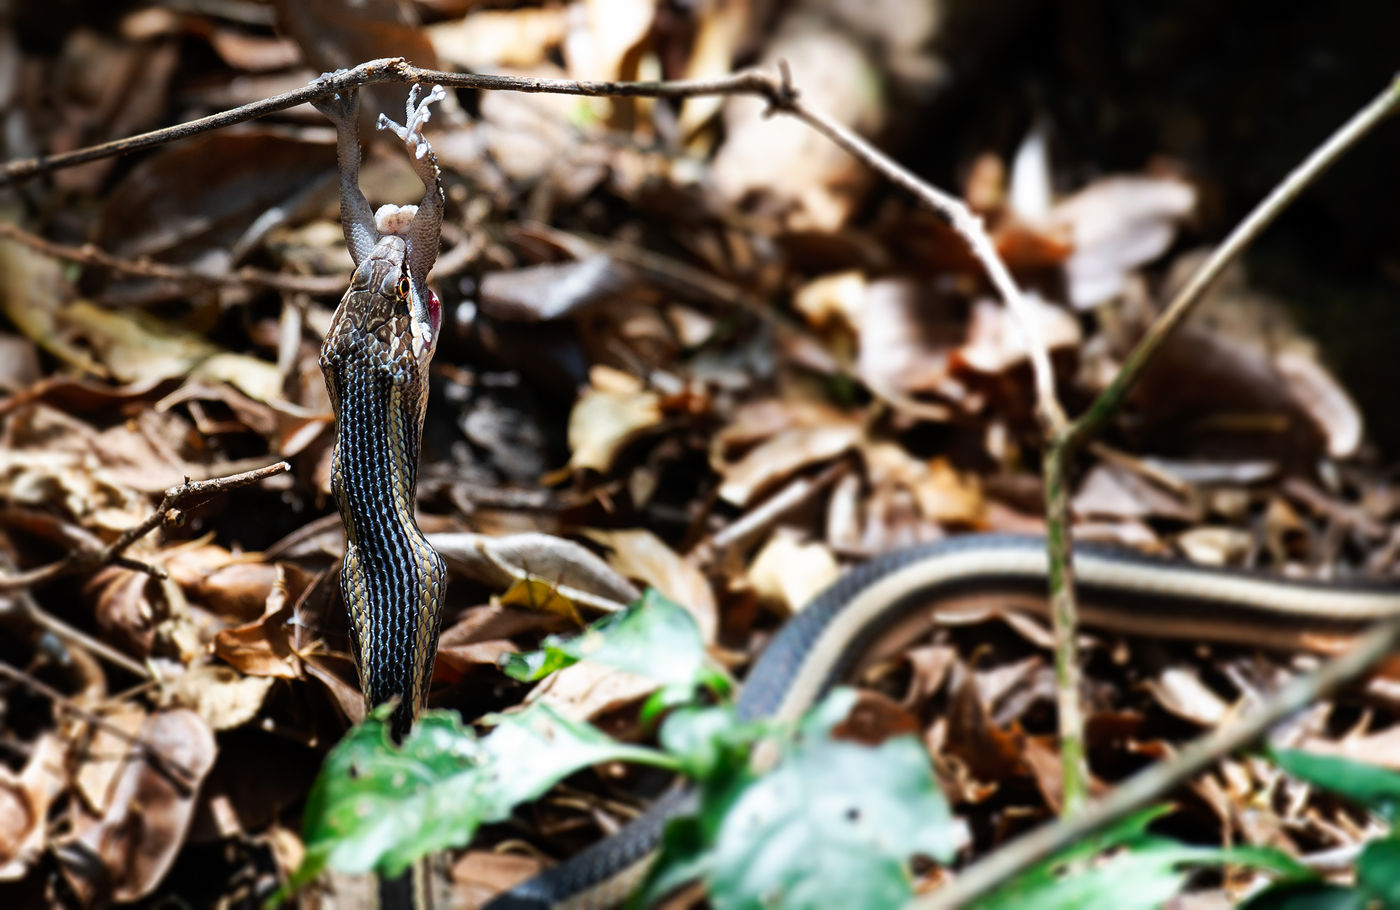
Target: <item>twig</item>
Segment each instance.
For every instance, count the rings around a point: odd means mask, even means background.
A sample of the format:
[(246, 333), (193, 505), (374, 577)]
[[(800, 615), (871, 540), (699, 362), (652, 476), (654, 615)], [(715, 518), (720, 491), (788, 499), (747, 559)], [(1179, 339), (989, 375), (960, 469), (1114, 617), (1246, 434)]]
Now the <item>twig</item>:
[(151, 679), (151, 672), (149, 668), (100, 640), (67, 623), (45, 610), (24, 591), (20, 596), (25, 599), (20, 609), (23, 617), (56, 637), (79, 647), (140, 678)]
[(186, 791), (198, 778), (186, 765), (162, 754), (144, 740), (103, 717), (78, 705), (65, 695), (21, 670), (0, 662), (0, 676), (6, 677), (47, 698), (60, 710), (73, 715), (131, 745), (154, 767)]
[(178, 511), (196, 507), (215, 494), (250, 485), (290, 470), (289, 463), (279, 462), (264, 467), (229, 476), (197, 481), (188, 481), (167, 490), (161, 503), (146, 519), (126, 531), (110, 544), (98, 550), (77, 550), (63, 559), (45, 566), (11, 575), (0, 575), (0, 593), (36, 586), (66, 575), (90, 571), (105, 565), (117, 565), (163, 578), (167, 576), (163, 569), (127, 558), (123, 554), (133, 544)]
[(765, 74), (751, 72), (717, 79), (662, 82), (600, 82), (447, 72), (411, 66), (402, 58), (386, 58), (370, 61), (307, 84), (301, 88), (182, 124), (60, 154), (12, 161), (0, 168), (0, 186), (25, 180), (43, 173), (156, 146), (255, 119), (354, 87), (389, 82), (433, 83), (459, 88), (593, 96), (679, 98), (723, 94), (755, 94), (776, 100), (777, 84)]
[(0, 224), (0, 237), (8, 238), (50, 257), (104, 268), (112, 271), (139, 276), (199, 285), (268, 287), (280, 290), (321, 295), (338, 295), (343, 292), (345, 282), (343, 276), (304, 276), (288, 275), (252, 268), (243, 268), (223, 274), (211, 274), (193, 269), (154, 262), (144, 258), (132, 260), (115, 257), (92, 244), (75, 247), (56, 244), (36, 235), (24, 231), (14, 224)]
[(781, 66), (781, 78), (754, 71), (713, 79), (642, 82), (587, 81), (460, 73), (426, 69), (410, 65), (402, 58), (385, 58), (365, 63), (311, 82), (302, 88), (194, 121), (63, 154), (8, 162), (0, 170), (0, 187), (49, 171), (155, 146), (250, 120), (357, 86), (388, 82), (432, 83), (450, 87), (588, 96), (675, 98), (720, 95), (753, 95), (765, 98), (773, 109), (800, 119), (945, 218), (966, 241), (1026, 333), (1036, 383), (1039, 412), (1048, 432), (1064, 426), (1065, 419), (1054, 393), (1053, 375), (1046, 346), (1040, 341), (1021, 294), (976, 215), (959, 200), (936, 189), (897, 163), (850, 129), (802, 102), (785, 65)]
[(786, 66), (781, 66), (783, 79), (775, 95), (768, 95), (774, 110), (792, 115), (807, 124), (945, 219), (968, 245), (975, 258), (982, 264), (998, 293), (1012, 313), (1026, 341), (1036, 388), (1037, 412), (1047, 437), (1061, 431), (1068, 423), (1056, 396), (1053, 371), (1047, 347), (1036, 328), (1036, 323), (1019, 289), (984, 228), (982, 220), (960, 200), (935, 188), (886, 155), (849, 128), (803, 103), (792, 85)]
[(1400, 645), (1400, 620), (1388, 620), (1360, 639), (1352, 650), (1289, 682), (1273, 697), (1235, 723), (1205, 735), (1185, 747), (1171, 762), (1155, 764), (1116, 787), (1111, 794), (1075, 815), (1034, 830), (960, 873), (952, 884), (919, 900), (919, 910), (950, 910), (982, 897), (1034, 865), (1079, 842), (1167, 794), (1221, 758), (1256, 741), (1281, 720), (1361, 675)]

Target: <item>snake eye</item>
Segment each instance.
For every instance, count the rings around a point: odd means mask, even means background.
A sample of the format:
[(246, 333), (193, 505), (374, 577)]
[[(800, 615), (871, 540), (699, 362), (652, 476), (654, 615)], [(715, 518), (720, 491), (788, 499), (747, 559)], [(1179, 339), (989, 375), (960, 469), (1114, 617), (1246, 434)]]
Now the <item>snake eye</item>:
[(410, 289), (410, 283), (408, 278), (405, 276), (400, 278), (397, 287), (397, 293), (399, 297), (404, 298), (408, 297)]

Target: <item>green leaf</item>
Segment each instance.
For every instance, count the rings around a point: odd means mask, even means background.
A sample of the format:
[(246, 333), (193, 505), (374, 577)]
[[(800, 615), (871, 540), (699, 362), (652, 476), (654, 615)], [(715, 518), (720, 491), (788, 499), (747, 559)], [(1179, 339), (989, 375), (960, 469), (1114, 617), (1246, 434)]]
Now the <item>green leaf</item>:
[(1315, 754), (1300, 750), (1270, 749), (1269, 756), (1285, 771), (1324, 789), (1352, 800), (1374, 811), (1393, 824), (1397, 819), (1397, 811), (1400, 807), (1400, 774), (1372, 765), (1345, 758)]
[[(1227, 863), (1261, 869), (1289, 879), (1316, 878), (1310, 870), (1280, 850), (1253, 846), (1226, 848), (1189, 846), (1148, 833), (1147, 827), (1171, 809), (1164, 805), (1142, 810), (1096, 836), (1070, 848), (1031, 869), (974, 906), (979, 910), (1009, 910), (1026, 907), (1072, 910), (1079, 907), (1128, 910), (1157, 908), (1177, 893), (1194, 868)], [(1089, 860), (1110, 849), (1122, 851), (1107, 861), (1090, 865)]]
[(712, 779), (747, 765), (752, 744), (775, 729), (773, 723), (765, 719), (743, 723), (736, 718), (731, 705), (700, 707), (682, 707), (670, 712), (661, 727), (659, 737), (663, 749), (679, 761), (686, 776), (695, 780)]
[(703, 872), (712, 904), (718, 908), (804, 908), (901, 906), (913, 896), (906, 861), (915, 853), (949, 861), (954, 851), (954, 834), (949, 810), (933, 777), (926, 751), (916, 737), (896, 737), (875, 748), (831, 739), (829, 730), (847, 716), (856, 696), (848, 690), (836, 690), (803, 723), (781, 763), (770, 773), (755, 779), (745, 763), (714, 762), (715, 776), (701, 781), (701, 814), (673, 825), (641, 902), (646, 905), (670, 886)]
[(1285, 875), (1312, 874), (1282, 852), (1265, 848), (1220, 848), (1187, 846), (1164, 838), (1148, 837), (1129, 845), (1108, 861), (1090, 866), (1056, 861), (1054, 875), (1030, 874), (975, 905), (978, 910), (1011, 910), (1027, 906), (1044, 910), (1155, 910), (1175, 896), (1195, 868), (1223, 864), (1246, 865)]
[(1380, 838), (1367, 843), (1357, 863), (1357, 884), (1384, 907), (1391, 908), (1400, 907), (1400, 842), (1392, 838)]
[(729, 691), (728, 679), (709, 662), (700, 630), (690, 613), (654, 590), (648, 590), (639, 601), (622, 611), (606, 616), (575, 636), (548, 636), (538, 651), (505, 657), (501, 669), (513, 678), (531, 682), (584, 659), (648, 677), (661, 684), (661, 690), (649, 700), (643, 714), (645, 720), (664, 708), (692, 700), (697, 688), (704, 687), (722, 693)]
[(1278, 883), (1260, 892), (1241, 905), (1241, 910), (1368, 910), (1369, 898), (1366, 893), (1355, 888), (1318, 881)]
[(678, 763), (657, 751), (615, 742), (591, 726), (564, 718), (545, 705), (535, 704), (516, 714), (492, 716), (493, 730), (480, 739), (450, 711), (425, 712), (400, 747), (389, 742), (387, 706), (376, 709), (364, 723), (350, 731), (327, 757), (308, 800), (303, 826), (308, 855), (292, 880), (299, 886), (328, 864), (343, 872), (362, 873), (372, 869), (393, 877), (424, 854), (467, 843), (479, 825), (504, 819), (520, 802), (535, 799), (568, 774), (604, 761), (624, 760), (674, 769)]

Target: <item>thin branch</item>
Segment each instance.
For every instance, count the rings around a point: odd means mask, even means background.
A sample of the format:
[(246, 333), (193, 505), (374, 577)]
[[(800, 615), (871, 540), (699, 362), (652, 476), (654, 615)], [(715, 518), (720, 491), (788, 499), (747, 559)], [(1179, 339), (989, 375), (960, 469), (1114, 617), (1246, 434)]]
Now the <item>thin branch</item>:
[(1067, 420), (1056, 396), (1053, 371), (1047, 347), (1036, 328), (1037, 324), (1023, 296), (984, 228), (982, 220), (960, 200), (934, 187), (883, 153), (851, 129), (803, 103), (788, 80), (785, 66), (781, 92), (769, 98), (775, 110), (789, 114), (806, 123), (863, 163), (880, 174), (928, 208), (945, 218), (968, 245), (975, 258), (982, 264), (998, 293), (1012, 313), (1026, 341), (1036, 387), (1037, 413), (1048, 438), (1067, 427)]
[(199, 506), (216, 494), (250, 485), (290, 470), (288, 462), (278, 463), (233, 475), (199, 481), (188, 481), (167, 490), (161, 503), (146, 519), (126, 531), (110, 544), (98, 550), (77, 550), (63, 559), (45, 566), (11, 575), (0, 575), (0, 594), (40, 585), (67, 575), (91, 571), (106, 565), (117, 565), (163, 578), (167, 575), (161, 568), (132, 560), (122, 555), (131, 545), (171, 517), (182, 511)]
[(450, 87), (588, 96), (675, 98), (721, 95), (752, 95), (765, 98), (773, 109), (800, 119), (943, 217), (961, 234), (1014, 314), (1027, 338), (1036, 383), (1039, 411), (1048, 434), (1064, 425), (1065, 419), (1054, 393), (1053, 375), (1046, 346), (1040, 341), (1021, 294), (976, 215), (955, 197), (937, 190), (840, 123), (801, 102), (784, 65), (780, 80), (757, 70), (713, 79), (637, 82), (586, 81), (446, 72), (412, 66), (402, 58), (384, 58), (328, 75), (301, 88), (194, 121), (71, 152), (10, 162), (0, 168), (0, 187), (50, 171), (155, 146), (254, 119), (356, 86), (388, 82), (432, 83)]
[(776, 83), (764, 74), (754, 72), (713, 79), (664, 82), (600, 82), (447, 72), (411, 66), (402, 58), (386, 58), (370, 61), (325, 77), (288, 92), (182, 124), (60, 154), (11, 161), (0, 168), (0, 186), (23, 181), (43, 173), (145, 149), (249, 121), (354, 87), (390, 82), (431, 83), (460, 88), (590, 96), (681, 98), (706, 95), (753, 94), (776, 100)]
[(293, 292), (338, 296), (344, 291), (345, 279), (341, 276), (303, 276), (289, 275), (252, 268), (243, 268), (224, 274), (212, 274), (188, 268), (159, 263), (144, 258), (132, 260), (115, 257), (92, 244), (75, 247), (57, 244), (23, 230), (13, 224), (0, 224), (0, 238), (7, 238), (49, 257), (103, 268), (111, 271), (143, 277), (207, 286), (258, 286)]
[(1235, 723), (1218, 729), (1186, 746), (1173, 761), (1154, 764), (1115, 788), (1111, 794), (1073, 816), (1036, 829), (960, 873), (952, 884), (919, 900), (919, 910), (950, 910), (982, 897), (1038, 863), (1100, 831), (1171, 792), (1220, 759), (1260, 739), (1272, 726), (1364, 673), (1400, 646), (1400, 620), (1388, 620), (1361, 638), (1350, 651), (1289, 682), (1276, 695)]
[(131, 745), (154, 767), (187, 792), (198, 777), (184, 764), (162, 754), (144, 740), (103, 717), (80, 706), (67, 696), (21, 670), (0, 662), (0, 674), (28, 688), (51, 701), (61, 711), (72, 715)]

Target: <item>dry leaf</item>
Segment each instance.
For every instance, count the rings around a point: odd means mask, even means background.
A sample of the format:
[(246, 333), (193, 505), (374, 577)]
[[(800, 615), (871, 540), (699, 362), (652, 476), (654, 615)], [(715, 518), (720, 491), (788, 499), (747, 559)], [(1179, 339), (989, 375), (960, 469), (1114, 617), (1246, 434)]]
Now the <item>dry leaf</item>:
[(815, 542), (801, 542), (798, 535), (780, 529), (763, 547), (750, 566), (747, 573), (749, 581), (761, 599), (789, 614), (799, 611), (839, 577), (840, 569), (833, 554), (825, 545)]
[(494, 271), (482, 277), (478, 304), (482, 312), (494, 319), (511, 322), (534, 322), (555, 320), (576, 314), (592, 305), (615, 299), (626, 291), (633, 279), (610, 255), (597, 254), (573, 262), (541, 264), (518, 269)]
[(548, 677), (532, 690), (525, 703), (543, 702), (573, 720), (590, 721), (605, 713), (634, 704), (652, 693), (658, 686), (657, 682), (644, 676), (612, 668), (589, 661), (585, 661), (567, 667)]
[[(196, 807), (200, 783), (212, 766), (218, 749), (210, 729), (194, 711), (178, 709), (154, 713), (142, 727), (139, 736), (158, 755), (192, 773), (193, 779), (173, 781), (170, 770), (153, 766), (143, 754), (128, 751), (101, 819), (78, 837), (80, 843), (106, 870), (102, 881), (111, 898), (119, 902), (134, 901), (152, 892), (167, 872), (183, 842)], [(91, 895), (93, 882), (73, 867), (65, 867), (67, 873), (89, 883), (86, 887), (79, 885), (79, 892)]]
[(451, 869), (452, 889), (452, 907), (481, 907), (498, 894), (538, 874), (543, 869), (541, 860), (532, 856), (484, 850), (469, 850), (454, 862)]
[(588, 537), (610, 550), (609, 564), (622, 575), (636, 579), (657, 590), (685, 608), (698, 623), (704, 642), (714, 644), (718, 625), (718, 608), (712, 589), (704, 576), (692, 562), (678, 555), (656, 536), (645, 530), (625, 530), (613, 531), (591, 530), (585, 532)]
[(858, 269), (821, 276), (803, 285), (793, 294), (793, 306), (806, 317), (809, 324), (820, 330), (840, 324), (853, 331), (861, 325), (867, 289), (864, 273)]
[(476, 9), (460, 19), (436, 23), (423, 29), (442, 62), (468, 71), (496, 71), (504, 68), (531, 67), (546, 61), (566, 35), (566, 7), (527, 7), (507, 10)]
[[(956, 364), (984, 374), (1001, 374), (1028, 361), (1029, 356), (1025, 331), (1016, 317), (1005, 307), (984, 298), (975, 302), (965, 344), (955, 351)], [(1079, 346), (1082, 334), (1078, 321), (1061, 307), (1048, 303), (1032, 291), (1022, 294), (1023, 305), (1030, 316), (1037, 343), (1050, 352)]]
[(950, 296), (936, 293), (924, 282), (901, 278), (876, 280), (867, 287), (859, 314), (860, 344), (858, 363), (861, 376), (876, 394), (889, 398), (921, 392), (936, 392), (946, 398), (957, 400), (963, 396), (963, 390), (948, 378), (948, 356), (965, 335), (964, 321), (958, 303)]
[(264, 676), (243, 675), (233, 668), (216, 664), (209, 664), (194, 668), (179, 677), (169, 689), (171, 703), (194, 710), (213, 731), (233, 729), (247, 723), (257, 716), (268, 693), (275, 682), (272, 674)]
[(1325, 436), (1328, 454), (1334, 458), (1347, 458), (1356, 454), (1362, 440), (1363, 419), (1354, 402), (1333, 376), (1314, 359), (1293, 351), (1281, 351), (1274, 355), (1274, 365), (1295, 402), (1313, 421)]
[(1175, 238), (1178, 224), (1196, 208), (1196, 190), (1179, 179), (1119, 176), (1098, 180), (1055, 207), (1050, 217), (1052, 225), (1068, 226), (1076, 248), (1066, 264), (1070, 301), (1078, 308), (1087, 309), (1122, 293), (1129, 271), (1162, 255)]
[(452, 570), (494, 588), (506, 588), (523, 579), (534, 579), (555, 589), (571, 600), (604, 598), (620, 606), (639, 599), (641, 592), (593, 552), (580, 544), (548, 534), (527, 533), (498, 537), (467, 533), (429, 534), (429, 539)]
[(1170, 667), (1161, 671), (1152, 679), (1145, 681), (1144, 685), (1162, 707), (1172, 714), (1207, 728), (1214, 728), (1226, 720), (1231, 714), (1230, 706), (1204, 684), (1195, 670), (1183, 667)]
[[(661, 396), (634, 383), (634, 389), (617, 389), (614, 377), (618, 372), (595, 366), (590, 375), (594, 387), (582, 394), (571, 411), (568, 426), (568, 441), (571, 452), (569, 467), (574, 470), (590, 469), (605, 473), (609, 469), (618, 453), (628, 444), (655, 428), (662, 421)], [(612, 382), (615, 388), (607, 390), (598, 387), (601, 382)]]
[(739, 506), (748, 506), (759, 492), (787, 478), (796, 472), (811, 465), (828, 461), (850, 450), (862, 437), (861, 428), (848, 424), (800, 427), (782, 432), (758, 446), (737, 462), (725, 465), (720, 470), (724, 479), (719, 491), (720, 498)]
[(27, 874), (46, 846), (46, 821), (51, 801), (68, 786), (66, 754), (70, 744), (66, 739), (53, 733), (45, 733), (33, 745), (23, 771), (17, 775), (0, 765), (0, 882), (18, 880)]
[(77, 301), (63, 308), (58, 317), (60, 323), (89, 345), (110, 374), (123, 382), (148, 382), (187, 376), (194, 380), (229, 382), (254, 399), (264, 401), (280, 397), (281, 379), (275, 365), (246, 355), (223, 351), (197, 335), (178, 330), (141, 313), (105, 310), (85, 301)]
[[(724, 107), (726, 141), (712, 161), (711, 176), (728, 204), (738, 205), (753, 195), (768, 201), (770, 208), (787, 214), (787, 225), (793, 228), (828, 232), (842, 226), (871, 181), (870, 173), (861, 164), (811, 128), (792, 118), (766, 116), (766, 104), (760, 99), (737, 97), (727, 100)], [(824, 16), (800, 6), (786, 14), (756, 67), (772, 73), (781, 59), (791, 68), (794, 84), (801, 86), (804, 100), (844, 126), (866, 133), (876, 132), (886, 119), (881, 98), (883, 75), (856, 35)]]

